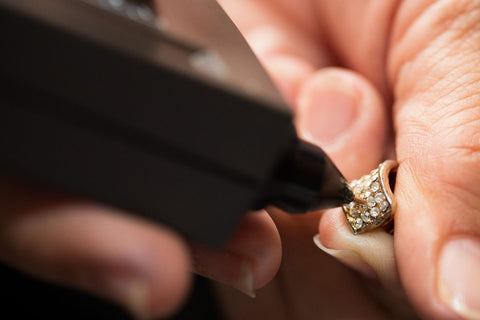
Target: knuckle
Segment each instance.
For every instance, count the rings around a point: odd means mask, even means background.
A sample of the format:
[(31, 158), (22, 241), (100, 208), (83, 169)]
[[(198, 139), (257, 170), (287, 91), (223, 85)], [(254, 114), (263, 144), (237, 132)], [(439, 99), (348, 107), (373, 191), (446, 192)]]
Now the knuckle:
[[(459, 75), (465, 76), (478, 70), (478, 60), (480, 56), (480, 0), (465, 0), (453, 1), (446, 0), (442, 1), (421, 1), (428, 4), (413, 18), (406, 14), (407, 18), (401, 19), (402, 13), (397, 13), (397, 24), (403, 26), (395, 28), (401, 30), (394, 33), (389, 52), (389, 75), (397, 95), (405, 96), (427, 91), (436, 90), (439, 96), (455, 89), (460, 80), (469, 82), (469, 79), (458, 79)], [(403, 23), (399, 20), (408, 20), (408, 24)], [(478, 80), (478, 71), (475, 76)]]
[(423, 190), (429, 190), (429, 194), (434, 196), (438, 200), (448, 198), (461, 204), (461, 207), (471, 209), (476, 212), (480, 206), (480, 152), (480, 101), (471, 105), (457, 108), (448, 107), (440, 109), (436, 108), (436, 114), (429, 116), (412, 112), (409, 118), (399, 129), (399, 144), (398, 149), (399, 161), (412, 168), (411, 172), (416, 178), (417, 182)]
[(463, 130), (459, 129), (457, 132), (435, 139), (437, 142), (431, 151), (434, 156), (430, 157), (428, 165), (430, 167), (433, 184), (430, 186), (438, 196), (444, 199), (448, 199), (452, 203), (457, 203), (459, 208), (468, 209), (472, 212), (477, 212), (480, 205), (480, 186), (477, 181), (480, 181), (480, 140), (479, 142), (480, 134), (476, 134), (476, 142), (468, 135), (464, 134)]

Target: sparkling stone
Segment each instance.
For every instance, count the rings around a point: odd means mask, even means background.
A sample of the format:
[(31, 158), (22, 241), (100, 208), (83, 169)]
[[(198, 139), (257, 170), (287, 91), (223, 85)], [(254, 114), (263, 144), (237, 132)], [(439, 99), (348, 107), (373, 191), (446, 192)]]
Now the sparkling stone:
[(367, 177), (364, 183), (365, 188), (366, 187), (370, 187), (372, 183), (372, 181), (368, 178)]
[(353, 190), (354, 194), (360, 194), (362, 191), (362, 187), (360, 185), (356, 185)]
[(377, 203), (381, 203), (384, 199), (384, 195), (381, 193), (377, 193), (375, 196), (375, 200)]
[(374, 218), (378, 217), (378, 216), (380, 212), (380, 210), (376, 207), (372, 208), (370, 211), (370, 215)]
[(357, 218), (354, 223), (354, 227), (355, 229), (359, 229), (361, 228), (363, 224), (363, 220), (361, 218)]
[(365, 191), (364, 195), (365, 195), (366, 198), (370, 197), (372, 193), (370, 192), (372, 191), (367, 191), (369, 190)]
[(374, 182), (373, 184), (372, 182), (371, 188), (373, 192), (376, 192), (380, 190), (380, 184), (378, 182)]
[(372, 181), (377, 181), (378, 179), (378, 174), (373, 174), (371, 178)]
[(370, 196), (370, 197), (367, 198), (367, 205), (370, 207), (374, 207), (376, 204), (376, 202), (374, 198)]
[(367, 211), (363, 213), (362, 213), (361, 217), (364, 222), (366, 223), (370, 222), (372, 218), (370, 213), (371, 212)]
[(360, 210), (357, 208), (355, 208), (350, 211), (350, 216), (354, 217), (355, 218), (359, 216), (360, 214)]
[(384, 212), (388, 210), (389, 206), (388, 202), (387, 201), (383, 201), (380, 205), (380, 210)]
[(356, 203), (352, 201), (352, 203), (351, 201), (348, 205), (348, 208), (351, 210), (354, 208), (355, 204)]

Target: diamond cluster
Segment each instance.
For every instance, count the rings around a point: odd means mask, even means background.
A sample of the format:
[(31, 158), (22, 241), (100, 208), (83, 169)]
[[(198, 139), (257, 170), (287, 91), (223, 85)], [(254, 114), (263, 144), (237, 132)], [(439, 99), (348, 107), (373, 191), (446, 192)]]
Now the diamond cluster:
[(352, 181), (350, 185), (352, 190), (356, 197), (360, 198), (365, 203), (360, 203), (360, 201), (355, 201), (343, 206), (343, 210), (349, 223), (355, 234), (361, 233), (378, 226), (388, 219), (392, 210), (392, 207), (388, 200), (382, 187), (380, 171), (378, 168), (358, 180)]

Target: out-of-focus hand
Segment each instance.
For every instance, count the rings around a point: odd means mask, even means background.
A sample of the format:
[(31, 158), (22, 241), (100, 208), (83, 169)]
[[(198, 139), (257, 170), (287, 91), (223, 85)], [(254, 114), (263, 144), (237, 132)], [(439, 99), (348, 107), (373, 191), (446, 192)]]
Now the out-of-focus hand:
[[(316, 142), (330, 153), (350, 179), (359, 177), (375, 167), (386, 155), (391, 158), (393, 145), (400, 164), (395, 191), (398, 203), (395, 221), (395, 253), (400, 279), (410, 300), (421, 315), (429, 319), (480, 318), (480, 193), (480, 13), (480, 0), (443, 0), (365, 1), (309, 0), (299, 1), (277, 0), (221, 0), (223, 4), (266, 66), (286, 97), (296, 109), (299, 129), (306, 138)], [(301, 234), (309, 234), (319, 217), (292, 217), (272, 214), (281, 234), (284, 253), (283, 263), (279, 276), (282, 289), (298, 288), (286, 296), (290, 312), (303, 320), (313, 315), (307, 309), (315, 309), (321, 317), (320, 301), (315, 302), (315, 291), (306, 289), (314, 284), (319, 293), (326, 288), (318, 278), (333, 276), (332, 271), (317, 265), (317, 273), (307, 272), (314, 258), (306, 256), (308, 242), (300, 243)], [(336, 236), (340, 213), (335, 215), (330, 212), (322, 218), (319, 241), (328, 249), (344, 249)], [(337, 297), (329, 291), (331, 306)], [(384, 121), (385, 114), (391, 116), (391, 122)], [(324, 69), (330, 65), (342, 68)]]
[[(167, 228), (112, 208), (49, 193), (19, 184), (11, 177), (0, 182), (0, 259), (8, 265), (50, 282), (77, 288), (109, 300), (122, 306), (139, 320), (167, 316), (177, 311), (189, 293), (193, 264), (198, 271), (204, 270), (205, 274), (252, 296), (254, 288), (262, 286), (274, 276), (279, 266), (281, 254), (278, 234), (270, 217), (264, 212), (248, 214), (225, 250), (216, 250), (189, 245), (179, 236)], [(243, 240), (243, 234), (256, 235), (252, 240)]]

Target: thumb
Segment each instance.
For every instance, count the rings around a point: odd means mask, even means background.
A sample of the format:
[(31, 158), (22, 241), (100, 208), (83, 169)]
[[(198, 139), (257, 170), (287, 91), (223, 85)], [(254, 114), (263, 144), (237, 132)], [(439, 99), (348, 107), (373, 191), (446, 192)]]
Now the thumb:
[(400, 7), (390, 49), (389, 70), (396, 99), (394, 114), (397, 139), (397, 153), (400, 164), (397, 177), (396, 193), (398, 204), (395, 226), (395, 247), (400, 275), (407, 291), (417, 308), (426, 318), (455, 318), (459, 315), (468, 319), (480, 319), (480, 233), (480, 115), (480, 1), (419, 1)]

